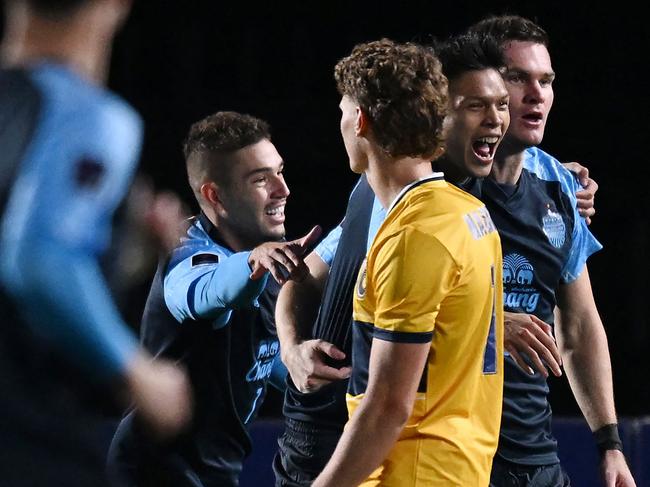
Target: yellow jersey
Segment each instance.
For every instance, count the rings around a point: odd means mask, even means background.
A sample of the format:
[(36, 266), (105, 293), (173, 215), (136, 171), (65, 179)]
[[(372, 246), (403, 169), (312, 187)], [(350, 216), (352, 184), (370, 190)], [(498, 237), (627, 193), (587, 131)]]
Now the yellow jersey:
[(503, 386), (503, 308), (501, 247), (499, 236), (486, 208), (479, 200), (444, 181), (439, 173), (406, 187), (392, 205), (371, 246), (359, 274), (354, 296), (353, 369), (347, 398), (349, 414), (353, 415), (367, 387), (369, 355), (373, 338), (406, 343), (430, 343), (430, 351), (410, 417), (398, 440), (383, 463), (362, 485), (366, 486), (417, 487), (421, 486), (474, 487), (488, 486), (492, 461), (497, 447), (501, 415)]

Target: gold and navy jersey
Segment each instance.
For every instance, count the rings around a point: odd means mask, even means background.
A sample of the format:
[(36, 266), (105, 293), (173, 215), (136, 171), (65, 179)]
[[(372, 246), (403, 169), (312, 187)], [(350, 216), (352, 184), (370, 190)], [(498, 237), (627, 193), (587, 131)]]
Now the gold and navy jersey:
[(373, 339), (407, 343), (431, 343), (431, 349), (420, 382), (412, 413), (398, 440), (383, 463), (363, 485), (401, 486), (487, 486), (493, 457), (497, 446), (502, 406), (503, 370), (502, 261), (499, 236), (484, 205), (470, 195), (447, 184), (438, 173), (406, 188), (392, 205), (372, 244), (358, 277), (354, 300), (353, 351), (353, 370), (348, 393), (348, 408), (351, 416), (362, 399), (367, 386), (369, 357)]

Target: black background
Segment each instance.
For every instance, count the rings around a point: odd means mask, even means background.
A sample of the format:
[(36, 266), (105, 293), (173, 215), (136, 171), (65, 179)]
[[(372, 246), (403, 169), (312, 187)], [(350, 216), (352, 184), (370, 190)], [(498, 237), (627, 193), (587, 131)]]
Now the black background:
[[(590, 228), (606, 248), (591, 258), (589, 264), (595, 296), (609, 336), (618, 409), (622, 415), (650, 414), (649, 345), (648, 316), (650, 312), (648, 215), (647, 150), (650, 109), (647, 70), (650, 45), (646, 13), (623, 2), (447, 2), (421, 1), (369, 2), (305, 1), (229, 2), (214, 0), (136, 2), (131, 18), (115, 44), (110, 85), (136, 107), (146, 122), (146, 135), (141, 167), (160, 188), (174, 189), (190, 204), (192, 198), (186, 183), (180, 144), (191, 123), (217, 110), (235, 110), (259, 116), (272, 124), (274, 143), (286, 161), (286, 178), (292, 193), (287, 209), (288, 237), (299, 237), (317, 222), (328, 230), (341, 219), (350, 189), (357, 178), (349, 170), (339, 131), (338, 97), (332, 77), (333, 65), (359, 42), (385, 37), (423, 42), (457, 33), (486, 14), (515, 13), (537, 20), (550, 34), (553, 65), (556, 72), (555, 99), (542, 148), (564, 161), (577, 160), (588, 166), (601, 187), (596, 198), (597, 214)], [(564, 379), (552, 383), (554, 410), (565, 415), (578, 412)]]

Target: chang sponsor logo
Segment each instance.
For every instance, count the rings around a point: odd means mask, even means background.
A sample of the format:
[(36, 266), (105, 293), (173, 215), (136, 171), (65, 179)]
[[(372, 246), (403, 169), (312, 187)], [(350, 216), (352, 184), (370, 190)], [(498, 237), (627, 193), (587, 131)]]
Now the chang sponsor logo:
[(255, 363), (246, 376), (247, 382), (253, 382), (267, 379), (271, 374), (275, 357), (278, 353), (279, 349), (279, 342), (276, 340), (269, 340), (260, 342)]
[(526, 258), (516, 253), (505, 255), (503, 261), (504, 307), (508, 310), (523, 310), (531, 314), (536, 308), (539, 302), (540, 294), (533, 285), (534, 279), (534, 268)]

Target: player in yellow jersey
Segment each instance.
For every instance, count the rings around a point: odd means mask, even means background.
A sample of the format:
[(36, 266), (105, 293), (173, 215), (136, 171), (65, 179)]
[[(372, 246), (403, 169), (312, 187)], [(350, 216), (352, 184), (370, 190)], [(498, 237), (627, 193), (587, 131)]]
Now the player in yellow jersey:
[[(427, 486), (487, 486), (499, 431), (503, 385), (502, 348), (503, 334), (500, 239), (482, 202), (445, 182), (441, 173), (432, 173), (430, 161), (439, 151), (447, 100), (447, 84), (435, 55), (421, 46), (384, 40), (360, 45), (336, 65), (335, 76), (341, 96), (341, 131), (353, 171), (366, 173), (367, 180), (387, 213), (359, 274), (354, 299), (353, 368), (348, 397), (350, 419), (332, 457), (313, 485), (342, 487), (355, 485), (412, 487)], [(508, 126), (506, 93), (505, 114), (494, 113), (489, 142), (479, 142), (490, 158)], [(506, 91), (496, 71), (500, 90)]]

